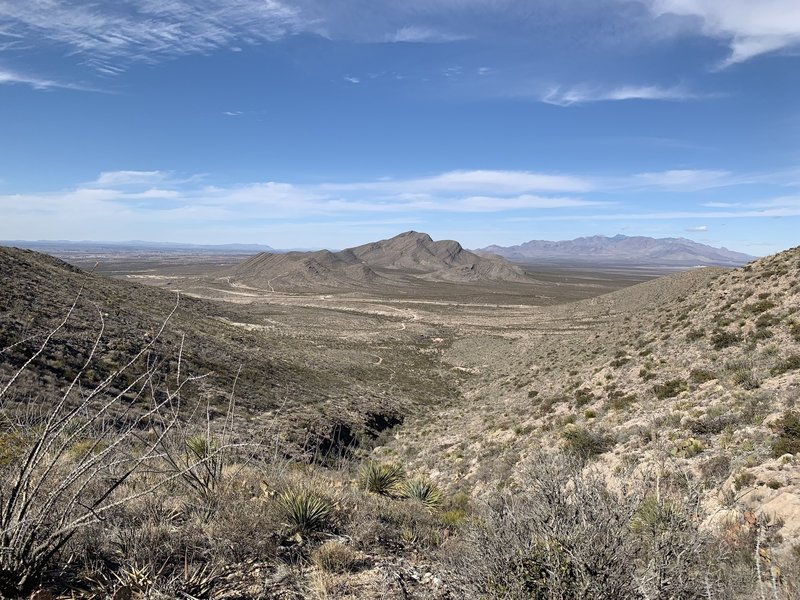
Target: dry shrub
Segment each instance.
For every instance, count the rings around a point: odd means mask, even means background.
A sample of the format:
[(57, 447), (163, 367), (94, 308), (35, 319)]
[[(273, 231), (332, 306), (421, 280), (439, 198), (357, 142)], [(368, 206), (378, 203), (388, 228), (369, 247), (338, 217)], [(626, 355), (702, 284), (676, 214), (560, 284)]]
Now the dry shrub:
[(357, 512), (352, 514), (345, 531), (362, 550), (378, 552), (393, 551), (401, 552), (407, 549), (429, 549), (440, 545), (445, 535), (445, 528), (440, 518), (425, 507), (422, 503), (390, 499), (382, 496), (367, 496), (359, 503)]
[(468, 527), (461, 538), (445, 545), (443, 551), (456, 576), (457, 592), (467, 598), (633, 600), (735, 598), (729, 582), (739, 566), (729, 564), (712, 536), (699, 530), (698, 503), (691, 493), (665, 495), (667, 490), (648, 492), (654, 488), (647, 480), (620, 481), (612, 489), (597, 470), (584, 468), (572, 458), (540, 455), (532, 458), (519, 473), (517, 490), (502, 495), (485, 506), (480, 519)]
[(337, 541), (332, 540), (325, 543), (313, 550), (311, 554), (312, 562), (318, 567), (324, 571), (330, 573), (342, 573), (354, 570), (358, 562), (356, 553), (349, 547)]

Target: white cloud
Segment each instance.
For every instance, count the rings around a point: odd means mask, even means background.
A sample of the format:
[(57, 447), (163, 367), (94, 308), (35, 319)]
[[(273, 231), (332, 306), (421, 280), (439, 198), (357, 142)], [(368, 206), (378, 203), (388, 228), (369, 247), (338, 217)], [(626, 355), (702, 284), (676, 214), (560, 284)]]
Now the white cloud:
[(711, 202), (706, 202), (701, 205), (710, 208), (731, 208), (736, 207), (741, 205), (737, 203), (722, 202), (716, 201), (709, 201)]
[(574, 176), (545, 174), (525, 171), (481, 170), (461, 170), (446, 172), (438, 175), (422, 178), (399, 180), (390, 179), (371, 182), (326, 185), (322, 188), (345, 191), (358, 189), (380, 191), (388, 193), (451, 192), (481, 193), (486, 192), (505, 194), (519, 194), (529, 192), (581, 192), (590, 190), (593, 185), (588, 179)]
[(703, 225), (701, 226), (689, 227), (684, 230), (687, 232), (706, 232), (709, 230), (708, 226)]
[(103, 186), (146, 184), (157, 182), (162, 182), (170, 176), (168, 172), (156, 170), (150, 171), (121, 170), (117, 171), (102, 172), (93, 183), (94, 185)]
[(569, 88), (553, 87), (549, 89), (539, 97), (540, 102), (564, 107), (592, 102), (611, 101), (640, 100), (680, 101), (697, 99), (701, 96), (689, 92), (679, 87), (666, 87), (642, 85), (638, 86), (633, 85), (608, 88), (595, 87), (583, 85)]
[(796, 0), (648, 0), (655, 15), (672, 14), (696, 19), (703, 33), (711, 37), (724, 40), (730, 44), (730, 56), (721, 64), (723, 68), (769, 52), (800, 45), (800, 3)]
[(343, 77), (344, 81), (348, 82), (352, 84), (358, 84), (362, 81), (359, 78), (347, 75)]
[(174, 190), (168, 190), (156, 188), (151, 188), (141, 192), (131, 193), (124, 196), (125, 199), (175, 199), (181, 197), (181, 193)]
[[(726, 171), (700, 170), (671, 170), (616, 177), (590, 178), (565, 174), (557, 175), (520, 171), (473, 170), (448, 172), (422, 178), (388, 179), (347, 183), (314, 183), (262, 182), (221, 186), (207, 185), (200, 176), (179, 179), (167, 170), (102, 172), (94, 181), (61, 192), (0, 195), (0, 239), (40, 238), (99, 239), (108, 232), (117, 231), (116, 239), (184, 239), (179, 236), (196, 231), (250, 231), (274, 223), (302, 223), (328, 220), (334, 224), (342, 219), (375, 223), (370, 216), (381, 215), (381, 222), (429, 222), (452, 214), (452, 221), (480, 218), (482, 223), (517, 221), (631, 221), (684, 219), (696, 222), (727, 218), (771, 218), (800, 216), (800, 195), (786, 195), (734, 204), (708, 202), (692, 206), (692, 195), (676, 195), (730, 185), (736, 180), (747, 184), (751, 179), (735, 177)], [(623, 193), (668, 191), (678, 210), (647, 211), (648, 202), (639, 198), (633, 206), (646, 207), (637, 210), (618, 200)], [(696, 232), (708, 231), (706, 224), (686, 229)]]
[(244, 113), (241, 111), (225, 111), (224, 110), (223, 115), (233, 117), (240, 116)]
[(387, 36), (386, 41), (398, 43), (441, 43), (457, 41), (467, 39), (465, 36), (453, 34), (427, 27), (417, 26), (405, 26), (398, 29), (392, 34)]
[(628, 180), (632, 187), (642, 186), (669, 189), (695, 190), (722, 187), (742, 182), (740, 178), (734, 178), (730, 172), (722, 170), (706, 170), (677, 169), (671, 170), (636, 174)]

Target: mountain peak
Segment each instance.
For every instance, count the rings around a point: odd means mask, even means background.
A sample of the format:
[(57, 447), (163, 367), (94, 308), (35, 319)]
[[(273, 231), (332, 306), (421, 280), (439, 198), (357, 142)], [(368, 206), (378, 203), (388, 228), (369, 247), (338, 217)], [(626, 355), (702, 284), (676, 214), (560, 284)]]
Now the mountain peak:
[(271, 289), (307, 289), (358, 288), (368, 285), (402, 285), (411, 281), (444, 281), (453, 282), (476, 281), (528, 281), (528, 276), (518, 267), (500, 258), (479, 256), (463, 248), (458, 242), (451, 240), (434, 241), (427, 233), (408, 231), (393, 237), (334, 252), (325, 250), (312, 253), (295, 252), (284, 254), (262, 253), (240, 264), (231, 271), (233, 277), (242, 282)]
[(412, 239), (427, 243), (433, 242), (433, 240), (429, 234), (422, 232), (417, 232), (413, 230), (401, 233), (386, 241), (406, 239)]

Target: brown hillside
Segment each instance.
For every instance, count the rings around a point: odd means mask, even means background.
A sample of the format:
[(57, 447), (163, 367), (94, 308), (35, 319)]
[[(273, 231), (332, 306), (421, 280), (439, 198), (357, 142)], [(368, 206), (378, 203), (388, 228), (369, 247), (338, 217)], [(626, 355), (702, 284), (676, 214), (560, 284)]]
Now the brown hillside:
[(366, 289), (379, 285), (397, 285), (415, 281), (442, 282), (524, 282), (530, 280), (521, 269), (499, 257), (482, 257), (464, 249), (456, 241), (433, 241), (427, 234), (410, 231), (391, 238), (340, 251), (294, 252), (283, 254), (262, 253), (251, 258), (230, 271), (231, 282), (271, 291), (302, 290), (322, 291), (327, 290)]

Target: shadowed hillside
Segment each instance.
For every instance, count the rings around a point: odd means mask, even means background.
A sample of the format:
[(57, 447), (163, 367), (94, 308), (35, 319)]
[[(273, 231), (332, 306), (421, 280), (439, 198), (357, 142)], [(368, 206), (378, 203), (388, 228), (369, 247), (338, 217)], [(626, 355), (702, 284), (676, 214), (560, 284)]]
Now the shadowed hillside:
[[(26, 371), (15, 388), (14, 402), (23, 403), (35, 398), (45, 409), (48, 395), (56, 396), (89, 356), (96, 336), (102, 334), (91, 369), (84, 374), (84, 386), (99, 383), (143, 347), (153, 342), (147, 356), (163, 365), (162, 378), (175, 377), (179, 352), (183, 374), (207, 375), (198, 390), (198, 397), (211, 403), (215, 415), (224, 412), (233, 389), (242, 412), (265, 423), (276, 417), (289, 451), (314, 450), (317, 435), (324, 440), (337, 427), (368, 432), (370, 419), (397, 419), (414, 404), (413, 379), (398, 378), (390, 390), (384, 386), (384, 373), (371, 368), (372, 354), (353, 352), (349, 342), (338, 339), (338, 357), (331, 362), (311, 341), (258, 324), (274, 315), (248, 316), (223, 303), (208, 302), (141, 285), (89, 274), (54, 258), (31, 251), (0, 247), (0, 351), (0, 380), (6, 380), (65, 317), (80, 291), (80, 296), (68, 320), (36, 362)], [(113, 389), (123, 390), (128, 381), (123, 377)], [(398, 344), (398, 356), (407, 351)], [(156, 335), (168, 319), (162, 335)]]

